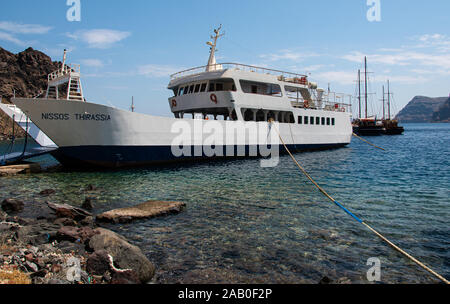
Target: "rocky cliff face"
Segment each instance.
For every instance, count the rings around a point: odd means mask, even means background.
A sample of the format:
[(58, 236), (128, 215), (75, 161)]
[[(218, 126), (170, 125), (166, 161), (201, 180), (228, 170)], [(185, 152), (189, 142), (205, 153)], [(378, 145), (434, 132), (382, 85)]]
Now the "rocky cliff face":
[[(17, 97), (34, 97), (45, 91), (47, 86), (47, 75), (61, 67), (61, 62), (53, 62), (50, 57), (43, 53), (30, 48), (20, 53), (16, 54), (7, 51), (0, 47), (0, 95), (2, 98), (2, 102), (7, 103), (14, 96), (14, 90)], [(11, 135), (12, 125), (11, 119), (0, 111), (0, 140), (6, 138)], [(19, 134), (16, 133), (16, 136), (24, 136), (24, 133), (17, 125), (15, 130), (20, 130)]]
[(396, 119), (404, 123), (425, 123), (436, 122), (434, 115), (438, 115), (434, 113), (440, 112), (440, 109), (448, 99), (447, 97), (432, 98), (423, 96), (415, 96), (409, 103), (397, 116)]
[(450, 123), (450, 96), (439, 109), (438, 111), (433, 114), (433, 121), (436, 122), (445, 122)]

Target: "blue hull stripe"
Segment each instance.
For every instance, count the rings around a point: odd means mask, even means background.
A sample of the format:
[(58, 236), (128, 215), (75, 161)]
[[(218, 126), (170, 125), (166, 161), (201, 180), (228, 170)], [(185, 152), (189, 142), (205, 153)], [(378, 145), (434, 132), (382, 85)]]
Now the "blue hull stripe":
[[(51, 153), (62, 165), (70, 167), (91, 167), (95, 166), (106, 167), (123, 167), (140, 166), (178, 162), (183, 162), (218, 159), (232, 159), (249, 157), (250, 146), (245, 147), (245, 157), (208, 157), (205, 155), (193, 157), (175, 157), (172, 153), (171, 146), (82, 146), (78, 147), (63, 147)], [(291, 145), (287, 147), (295, 152), (322, 150), (334, 149), (346, 146), (348, 144), (322, 144), (318, 145)], [(280, 154), (285, 154), (284, 148), (280, 146)], [(236, 152), (238, 148), (236, 145), (233, 150)], [(192, 147), (191, 151), (193, 156), (194, 147)]]

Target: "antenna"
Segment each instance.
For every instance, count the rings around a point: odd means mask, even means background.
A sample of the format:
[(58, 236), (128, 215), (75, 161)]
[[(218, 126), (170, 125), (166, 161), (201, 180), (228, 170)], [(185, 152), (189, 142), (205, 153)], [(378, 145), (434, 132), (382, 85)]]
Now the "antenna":
[(210, 46), (210, 55), (207, 66), (206, 71), (208, 72), (217, 70), (218, 68), (216, 63), (215, 54), (218, 50), (216, 48), (217, 44), (217, 40), (225, 35), (225, 33), (221, 34), (220, 33), (220, 32), (222, 28), (222, 24), (220, 24), (220, 26), (216, 29), (214, 29), (215, 36), (211, 36), (211, 39), (213, 39), (213, 42), (209, 41), (206, 44)]
[(131, 106), (131, 110), (133, 113), (135, 109), (134, 102), (134, 96), (132, 96), (132, 102)]

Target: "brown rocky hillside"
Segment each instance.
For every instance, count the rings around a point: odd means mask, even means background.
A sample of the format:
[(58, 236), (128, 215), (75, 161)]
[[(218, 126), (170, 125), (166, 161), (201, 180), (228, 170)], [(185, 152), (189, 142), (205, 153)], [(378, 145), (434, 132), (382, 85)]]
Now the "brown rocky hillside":
[[(61, 67), (61, 62), (53, 62), (49, 56), (39, 51), (29, 48), (22, 52), (14, 54), (0, 47), (0, 94), (3, 103), (8, 103), (14, 94), (14, 89), (17, 97), (34, 97), (45, 91), (47, 86), (47, 75)], [(11, 135), (12, 126), (12, 121), (4, 113), (0, 111), (0, 140), (5, 139)], [(21, 130), (16, 136), (24, 136), (24, 132), (17, 126), (16, 130)]]

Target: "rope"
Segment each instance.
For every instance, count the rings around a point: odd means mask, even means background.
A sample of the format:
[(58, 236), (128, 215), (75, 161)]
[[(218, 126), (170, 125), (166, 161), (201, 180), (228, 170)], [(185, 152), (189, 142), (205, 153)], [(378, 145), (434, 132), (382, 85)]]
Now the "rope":
[(371, 143), (363, 138), (359, 136), (354, 133), (353, 132), (353, 136), (354, 136), (359, 139), (376, 148), (381, 150), (386, 151), (386, 150), (382, 148)]
[[(323, 189), (308, 173), (300, 164), (290, 151), (284, 141), (281, 135), (278, 130), (274, 128), (277, 132), (280, 139), (284, 147), (294, 162), (303, 173), (318, 189), (322, 193), (335, 204), (343, 210), (359, 223), (365, 226), (382, 240), (390, 246), (424, 269), (442, 281), (446, 284), (449, 284), (449, 281), (439, 274), (403, 250), (399, 247), (394, 244), (385, 237), (370, 226), (351, 212), (338, 202)], [(379, 148), (383, 150), (385, 149)]]

